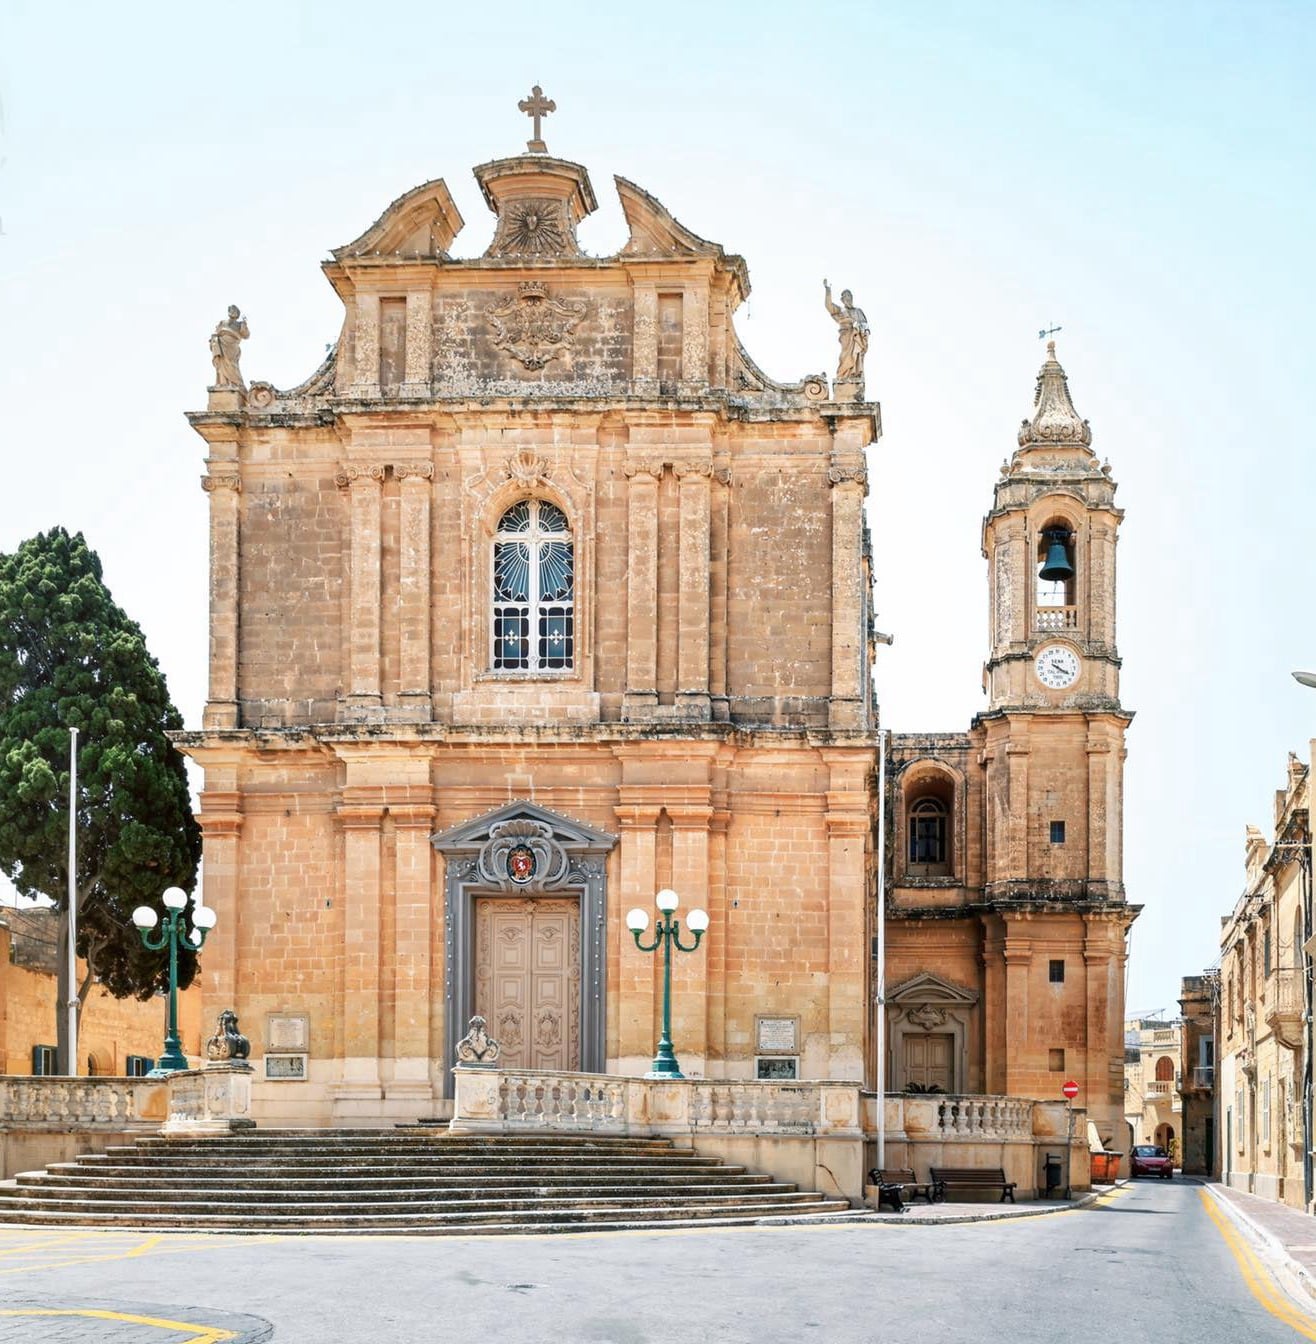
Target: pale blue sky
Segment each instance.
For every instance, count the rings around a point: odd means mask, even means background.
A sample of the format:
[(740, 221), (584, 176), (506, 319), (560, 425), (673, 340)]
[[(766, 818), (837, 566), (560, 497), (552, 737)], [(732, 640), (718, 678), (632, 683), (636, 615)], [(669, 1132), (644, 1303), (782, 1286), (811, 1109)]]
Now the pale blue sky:
[(206, 502), (198, 486), (203, 447), (181, 416), (205, 402), (208, 333), (231, 301), (250, 316), (244, 371), (284, 386), (306, 376), (338, 333), (340, 309), (317, 264), (419, 181), (445, 176), (468, 223), (454, 250), (478, 255), (492, 227), (469, 168), (523, 148), (529, 125), (514, 106), (536, 80), (560, 105), (545, 131), (551, 151), (589, 167), (601, 208), (581, 231), (587, 248), (612, 251), (625, 236), (609, 176), (620, 172), (655, 193), (686, 225), (747, 257), (755, 291), (737, 323), (751, 353), (774, 375), (795, 377), (835, 361), (835, 332), (821, 305), (821, 277), (851, 288), (873, 327), (868, 389), (882, 401), (887, 435), (872, 456), (880, 625), (898, 637), (878, 665), (884, 720), (893, 729), (961, 729), (980, 706), (987, 609), (979, 527), (1044, 353), (1035, 332), (1054, 321), (1074, 397), (1122, 488), (1120, 624), (1124, 702), (1136, 711), (1127, 760), (1126, 884), (1145, 912), (1134, 929), (1129, 1008), (1173, 1007), (1179, 979), (1214, 960), (1220, 920), (1241, 892), (1244, 823), (1266, 825), (1287, 754), (1316, 734), (1316, 695), (1291, 682), (1290, 668), (1314, 665), (1311, 410), (1316, 4), (666, 4), (661, 6), (232, 3), (222, 6), (1, 2), (0, 14), (0, 437), (5, 463), (0, 549), (56, 522), (88, 533), (118, 599), (144, 626), (188, 721), (197, 723), (205, 689)]

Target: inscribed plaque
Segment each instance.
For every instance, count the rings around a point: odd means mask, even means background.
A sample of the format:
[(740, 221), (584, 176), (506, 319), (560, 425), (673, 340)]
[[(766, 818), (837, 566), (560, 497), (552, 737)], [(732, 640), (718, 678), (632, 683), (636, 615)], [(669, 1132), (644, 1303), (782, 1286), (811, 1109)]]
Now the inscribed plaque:
[(761, 1053), (793, 1053), (797, 1048), (797, 1019), (793, 1017), (769, 1017), (761, 1016), (756, 1019), (757, 1041), (757, 1050)]

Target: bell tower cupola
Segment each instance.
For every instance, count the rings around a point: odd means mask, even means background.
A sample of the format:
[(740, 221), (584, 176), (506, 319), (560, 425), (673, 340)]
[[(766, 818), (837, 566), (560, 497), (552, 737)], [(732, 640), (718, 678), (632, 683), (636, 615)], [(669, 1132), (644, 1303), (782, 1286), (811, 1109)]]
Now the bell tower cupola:
[(1115, 486), (1108, 463), (1100, 463), (1091, 448), (1091, 427), (1074, 409), (1065, 373), (1050, 341), (1037, 381), (1032, 415), (1021, 423), (1015, 454), (1003, 464), (983, 530), (983, 553), (988, 562), (990, 650), (983, 677), (990, 708), (1119, 709), (1119, 660), (1116, 647), (1116, 542), (1122, 512), (1114, 505)]

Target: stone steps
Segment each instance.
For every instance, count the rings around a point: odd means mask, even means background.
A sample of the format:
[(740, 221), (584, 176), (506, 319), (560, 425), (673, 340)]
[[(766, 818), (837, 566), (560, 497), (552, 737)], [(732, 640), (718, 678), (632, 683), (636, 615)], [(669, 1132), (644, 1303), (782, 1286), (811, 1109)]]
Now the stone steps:
[(447, 1234), (563, 1231), (644, 1226), (734, 1225), (770, 1220), (833, 1218), (848, 1211), (848, 1204), (661, 1141), (538, 1134), (465, 1137), (418, 1129), (410, 1131), (289, 1131), (178, 1141), (150, 1138), (20, 1176), (0, 1187), (0, 1221), (22, 1225), (128, 1227), (145, 1230)]

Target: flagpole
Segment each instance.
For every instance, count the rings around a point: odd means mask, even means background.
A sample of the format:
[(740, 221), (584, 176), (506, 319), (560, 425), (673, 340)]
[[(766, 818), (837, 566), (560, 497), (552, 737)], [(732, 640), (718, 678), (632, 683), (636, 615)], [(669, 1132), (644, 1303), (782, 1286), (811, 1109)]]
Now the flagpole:
[(71, 1076), (78, 1076), (78, 1014), (76, 897), (77, 889), (76, 849), (77, 753), (78, 728), (70, 726), (69, 819), (68, 862), (68, 986), (69, 998), (66, 1005), (68, 1049), (67, 1074)]

